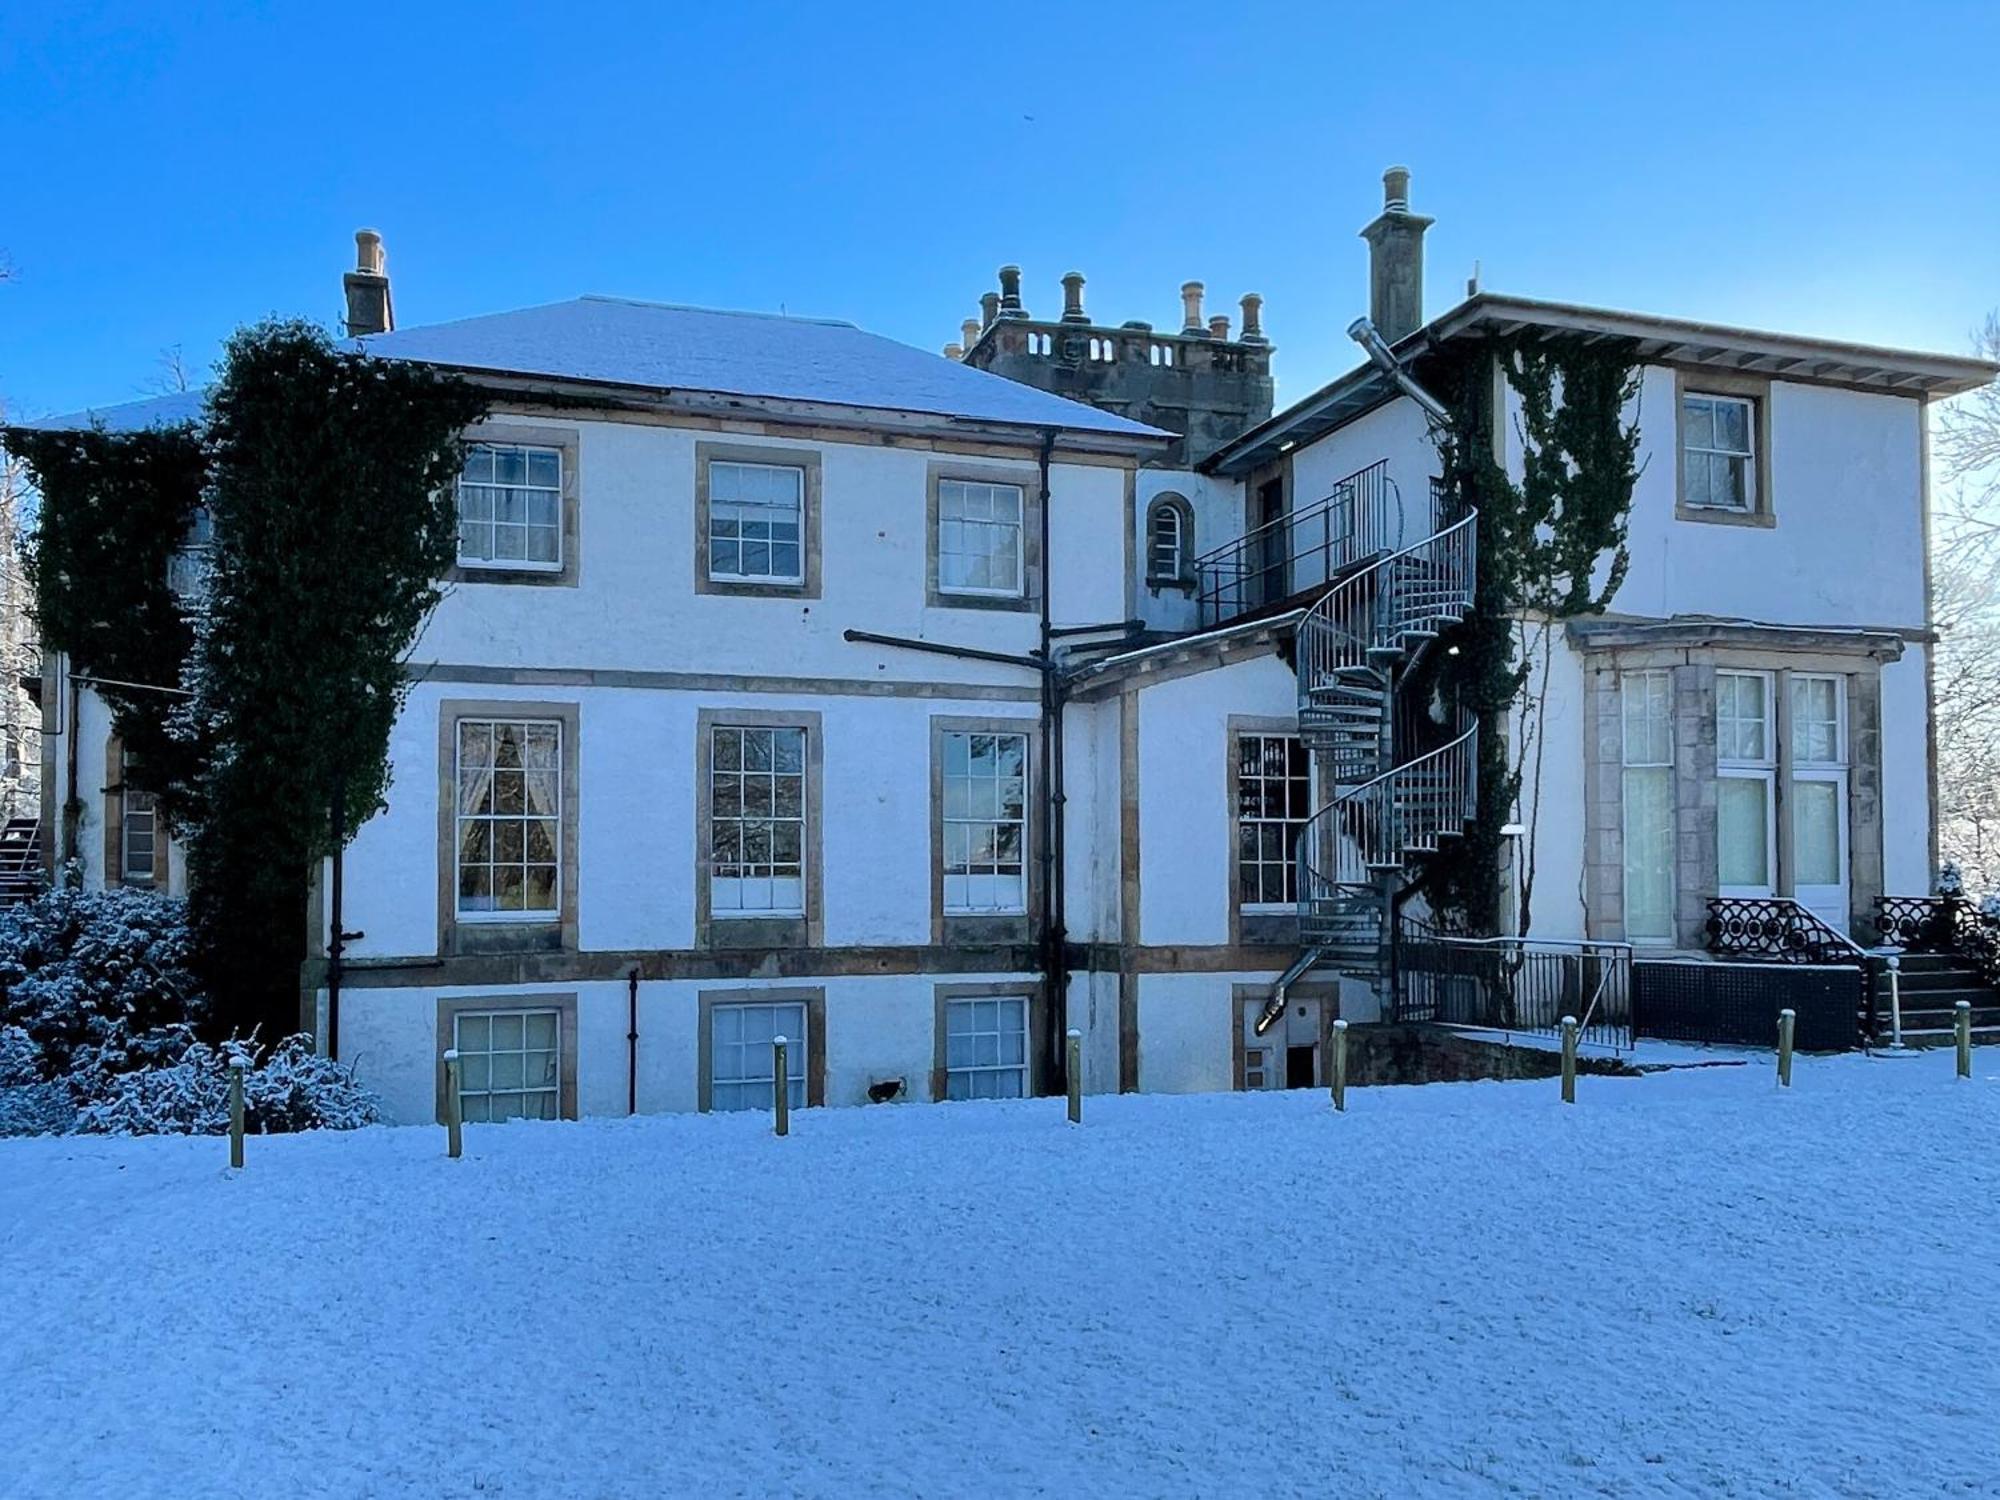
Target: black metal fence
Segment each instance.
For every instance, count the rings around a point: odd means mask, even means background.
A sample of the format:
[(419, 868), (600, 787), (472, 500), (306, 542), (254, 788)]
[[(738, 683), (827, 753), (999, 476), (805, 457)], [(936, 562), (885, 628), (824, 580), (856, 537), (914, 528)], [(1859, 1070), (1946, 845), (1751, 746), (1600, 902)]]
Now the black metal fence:
[(1636, 1035), (1673, 1041), (1776, 1046), (1779, 1011), (1789, 1008), (1796, 1013), (1795, 1046), (1804, 1051), (1838, 1051), (1859, 1046), (1866, 977), (1861, 965), (1845, 964), (1822, 966), (1780, 962), (1734, 963), (1658, 960), (1632, 964), (1632, 1026)]
[(1564, 942), (1456, 937), (1432, 933), (1410, 923), (1396, 946), (1396, 1020), (1406, 1022), (1427, 1021), (1447, 1025), (1558, 1036), (1562, 1017), (1573, 1016), (1582, 1024), (1581, 1041), (1622, 1050), (1632, 1046), (1631, 948), (1623, 943)]

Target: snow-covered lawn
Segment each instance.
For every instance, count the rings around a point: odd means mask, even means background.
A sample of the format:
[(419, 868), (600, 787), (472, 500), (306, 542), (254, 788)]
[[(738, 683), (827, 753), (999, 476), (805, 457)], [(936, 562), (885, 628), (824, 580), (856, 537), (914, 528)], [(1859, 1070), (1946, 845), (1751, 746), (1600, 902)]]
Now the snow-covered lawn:
[(1955, 1083), (1948, 1051), (1911, 1060), (1803, 1059), (1788, 1097), (1763, 1065), (1581, 1083), (1581, 1103), (1565, 1111), (1553, 1082), (1356, 1090), (1343, 1117), (1320, 1095), (1090, 1098), (1081, 1130), (1063, 1124), (1061, 1100), (802, 1112), (784, 1141), (747, 1116), (468, 1128), (467, 1159), (450, 1163), (433, 1128), (251, 1140), (247, 1170), (230, 1174), (220, 1139), (0, 1141), (0, 1495), (18, 1496), (1315, 1495), (2000, 1494), (2000, 1050), (1986, 1049), (1979, 1081)]

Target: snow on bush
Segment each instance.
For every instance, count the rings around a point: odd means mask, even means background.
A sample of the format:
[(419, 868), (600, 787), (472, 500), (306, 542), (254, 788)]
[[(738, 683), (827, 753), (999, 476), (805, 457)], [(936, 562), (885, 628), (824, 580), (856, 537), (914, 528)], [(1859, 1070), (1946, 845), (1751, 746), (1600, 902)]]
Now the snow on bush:
[(183, 1053), (206, 1014), (191, 967), (192, 945), (183, 902), (144, 891), (55, 889), (31, 901), (0, 910), (0, 1026), (23, 1029), (40, 1054), (39, 1076), (50, 1080), (82, 1068), (124, 1072), (161, 1062)]
[(1936, 881), (1936, 892), (1940, 897), (1953, 898), (1964, 895), (1963, 873), (1960, 866), (1955, 860), (1947, 859), (1941, 864)]
[(245, 1058), (245, 1127), (254, 1134), (320, 1129), (353, 1129), (382, 1121), (380, 1100), (357, 1082), (351, 1069), (315, 1053), (310, 1037), (296, 1035), (285, 1039), (261, 1059), (256, 1048), (235, 1041), (216, 1048), (196, 1041), (174, 1063), (106, 1077), (93, 1098), (78, 1109), (73, 1129), (78, 1132), (117, 1134), (221, 1134), (228, 1128), (229, 1064), (233, 1056)]
[(228, 1124), (228, 1061), (244, 1058), (246, 1129), (258, 1133), (324, 1128), (351, 1129), (381, 1120), (380, 1100), (358, 1083), (350, 1069), (316, 1054), (309, 1036), (287, 1037), (267, 1052), (252, 1041), (232, 1040), (217, 1047), (195, 1039), (207, 1009), (190, 966), (193, 951), (183, 902), (133, 889), (92, 892), (64, 888), (0, 912), (0, 1135), (71, 1133), (221, 1133)]

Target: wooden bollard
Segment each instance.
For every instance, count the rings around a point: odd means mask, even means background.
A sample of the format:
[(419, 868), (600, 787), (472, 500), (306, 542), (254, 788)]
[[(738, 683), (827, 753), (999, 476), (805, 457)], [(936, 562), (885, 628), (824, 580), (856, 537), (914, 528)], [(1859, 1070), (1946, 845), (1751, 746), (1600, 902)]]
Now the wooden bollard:
[(229, 1062), (229, 1111), (230, 1167), (241, 1170), (245, 1162), (245, 1116), (244, 1081), (245, 1061), (240, 1057), (232, 1057)]
[(1347, 1035), (1348, 1021), (1338, 1018), (1332, 1024), (1332, 1102), (1336, 1111), (1344, 1112), (1347, 1080)]
[(459, 1159), (462, 1155), (462, 1071), (460, 1055), (455, 1048), (444, 1053), (446, 1084), (444, 1103), (448, 1159)]
[(1956, 1073), (1960, 1079), (1972, 1078), (1971, 1003), (1961, 999), (1955, 1003), (1954, 1025), (1957, 1061)]
[(1562, 1101), (1567, 1104), (1574, 1104), (1576, 1097), (1576, 1075), (1579, 1026), (1575, 1016), (1563, 1016), (1561, 1020), (1561, 1081)]
[(1082, 1117), (1082, 1076), (1081, 1047), (1082, 1035), (1079, 1029), (1070, 1029), (1067, 1033), (1066, 1066), (1067, 1084), (1067, 1116), (1070, 1123), (1080, 1125)]
[(788, 1067), (787, 1063), (788, 1039), (781, 1035), (773, 1038), (773, 1079), (775, 1122), (775, 1135), (782, 1137), (788, 1135), (789, 1115)]
[(1778, 1029), (1778, 1084), (1786, 1089), (1791, 1086), (1794, 1039), (1796, 1015), (1793, 1009), (1787, 1008), (1780, 1011)]

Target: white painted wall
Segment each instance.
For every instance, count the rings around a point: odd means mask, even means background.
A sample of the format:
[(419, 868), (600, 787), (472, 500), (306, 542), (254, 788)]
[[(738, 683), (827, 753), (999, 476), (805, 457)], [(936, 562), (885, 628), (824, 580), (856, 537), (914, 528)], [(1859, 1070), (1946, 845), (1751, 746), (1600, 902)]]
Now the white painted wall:
[[(1922, 497), (1923, 408), (1916, 399), (1780, 381), (1770, 384), (1770, 500), (1776, 523), (1769, 528), (1677, 519), (1678, 412), (1674, 370), (1653, 365), (1644, 369), (1638, 408), (1642, 473), (1635, 489), (1628, 539), (1632, 565), (1610, 609), (1616, 613), (1653, 617), (1704, 614), (1782, 624), (1922, 628), (1925, 621)], [(1518, 404), (1510, 392), (1507, 434), (1509, 471), (1520, 472)]]
[[(859, 444), (803, 443), (635, 423), (588, 421), (546, 415), (514, 420), (540, 427), (574, 427), (579, 435), (580, 586), (535, 588), (468, 582), (458, 584), (435, 613), (412, 652), (412, 661), (934, 681), (1024, 680), (1019, 672), (998, 679), (993, 665), (842, 641), (847, 627), (993, 650), (1024, 653), (1039, 644), (1036, 612), (926, 606), (927, 476), (930, 463), (955, 461), (923, 450)], [(786, 451), (812, 447), (822, 454), (822, 599), (804, 600), (699, 594), (694, 591), (696, 445), (703, 440)], [(1056, 463), (1051, 471), (1052, 608), (1056, 625), (1111, 622), (1125, 617), (1122, 553), (1125, 471), (1119, 467)], [(1032, 450), (1017, 461), (965, 459), (969, 471), (1005, 471), (1033, 495), (1040, 481)], [(494, 436), (503, 435), (507, 419), (494, 420)]]
[(1149, 514), (1157, 497), (1170, 491), (1186, 499), (1194, 511), (1195, 525), (1192, 558), (1199, 558), (1241, 537), (1246, 529), (1243, 486), (1240, 481), (1179, 471), (1144, 469), (1137, 474), (1133, 563), (1137, 614), (1152, 630), (1192, 631), (1201, 625), (1197, 593), (1169, 586), (1155, 587), (1148, 582)]
[(1399, 493), (1402, 506), (1402, 545), (1413, 545), (1435, 530), (1430, 513), (1430, 479), (1439, 473), (1439, 461), (1422, 411), (1406, 397), (1399, 396), (1291, 454), (1293, 508), (1300, 512), (1331, 495), (1339, 481), (1379, 461), (1387, 460), (1387, 474)]
[[(580, 1115), (627, 1113), (629, 989), (623, 980), (554, 985), (348, 990), (342, 995), (342, 1054), (380, 1095), (397, 1123), (419, 1123), (434, 1119), (438, 999), (478, 995), (504, 1007), (510, 996), (577, 995), (577, 1100)], [(869, 1085), (890, 1078), (904, 1078), (906, 1100), (928, 1101), (934, 1052), (935, 985), (1033, 980), (1033, 974), (967, 974), (831, 978), (814, 982), (826, 990), (826, 1103), (832, 1107), (866, 1105)], [(699, 1106), (698, 1020), (701, 993), (728, 993), (752, 1000), (768, 983), (717, 981), (644, 981), (639, 992), (637, 1092), (639, 1113), (692, 1111)], [(1110, 1013), (1109, 1089), (1116, 1088), (1115, 980)]]
[[(1569, 649), (1558, 628), (1548, 659), (1546, 700), (1540, 711), (1539, 795), (1534, 754), (1525, 759), (1517, 819), (1531, 829), (1534, 857), (1529, 931), (1532, 937), (1575, 940), (1586, 935), (1582, 885), (1585, 850), (1585, 685), (1580, 656)], [(1510, 885), (1516, 915), (1528, 866), (1526, 840), (1520, 840), (1514, 849)], [(1517, 708), (1508, 725), (1510, 747), (1523, 746), (1521, 715)], [(1529, 686), (1539, 694), (1543, 673), (1538, 652)]]
[(817, 694), (732, 693), (636, 688), (544, 689), (426, 682), (413, 689), (392, 737), (392, 786), (387, 809), (362, 827), (349, 851), (346, 872), (347, 921), (367, 935), (349, 949), (354, 958), (436, 954), (440, 713), (445, 700), (572, 702), (578, 704), (579, 936), (585, 950), (686, 949), (694, 943), (697, 715), (701, 709), (805, 712), (820, 715), (825, 789), (821, 807), (826, 942), (832, 946), (929, 943), (931, 931), (930, 722), (933, 717), (1005, 719), (1034, 734), (1039, 712), (1034, 703)]
[(1899, 661), (1884, 666), (1881, 679), (1884, 870), (1886, 892), (1893, 894), (1928, 894), (1935, 878), (1928, 847), (1933, 810), (1930, 799), (1926, 662), (1930, 648), (1922, 643), (1910, 643)]
[(1298, 690), (1292, 670), (1273, 654), (1147, 686), (1139, 695), (1141, 906), (1140, 940), (1147, 945), (1222, 944), (1229, 942), (1231, 892), (1228, 881), (1234, 813), (1228, 798), (1227, 723), (1232, 715), (1295, 720)]

